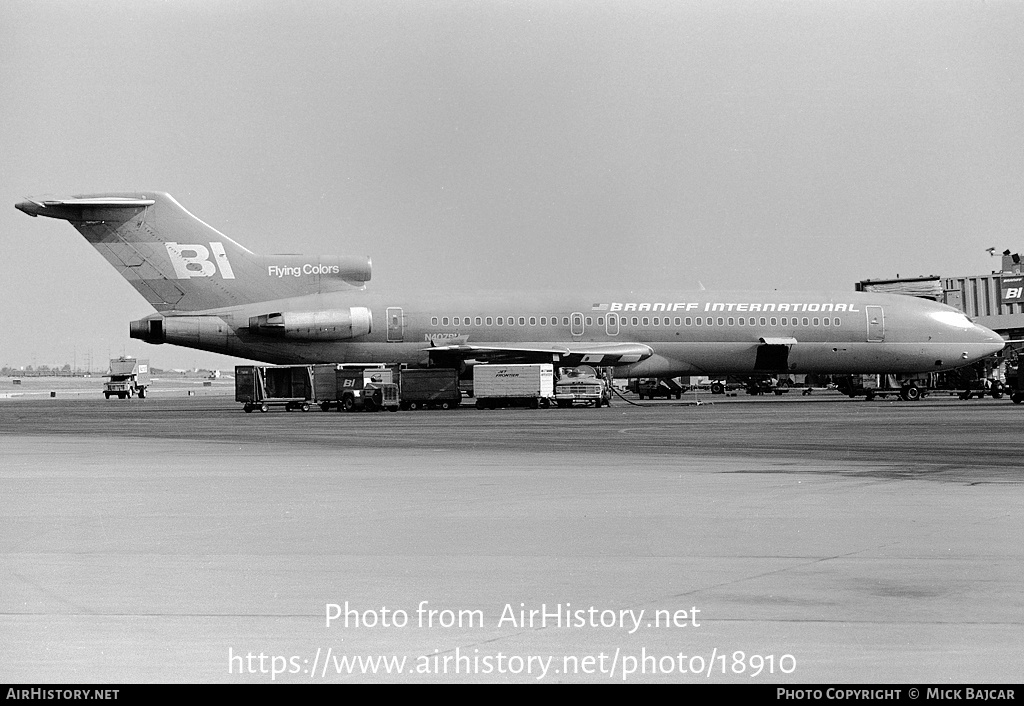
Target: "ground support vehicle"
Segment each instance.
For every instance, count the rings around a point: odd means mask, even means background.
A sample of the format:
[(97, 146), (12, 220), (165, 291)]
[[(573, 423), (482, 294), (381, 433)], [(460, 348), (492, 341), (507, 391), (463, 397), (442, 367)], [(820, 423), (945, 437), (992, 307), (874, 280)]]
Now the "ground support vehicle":
[(235, 400), (244, 404), (244, 411), (248, 413), (258, 409), (262, 412), (268, 412), (271, 406), (283, 406), (287, 410), (295, 410), (308, 411), (315, 400), (313, 390), (313, 366), (235, 366)]
[(754, 376), (730, 376), (724, 379), (715, 379), (710, 381), (709, 387), (712, 394), (726, 394), (742, 389), (749, 395), (760, 395), (772, 393), (779, 395), (786, 394), (791, 386), (788, 380), (783, 385), (774, 377), (762, 375)]
[(108, 381), (104, 383), (103, 392), (105, 398), (109, 399), (114, 394), (120, 399), (129, 399), (136, 395), (141, 399), (147, 398), (147, 389), (151, 382), (148, 359), (139, 359), (123, 357), (110, 359), (109, 370), (107, 374)]
[(630, 378), (628, 385), (628, 389), (638, 395), (640, 401), (647, 397), (653, 400), (657, 397), (663, 396), (669, 400), (673, 395), (677, 400), (681, 399), (682, 395), (685, 390), (675, 379), (665, 378)]
[(349, 367), (343, 364), (312, 365), (316, 400), (324, 412), (334, 407), (339, 411), (397, 411), (399, 407), (399, 386), (393, 382), (393, 371), (382, 366), (362, 367)]
[(461, 403), (462, 393), (460, 387), (459, 372), (452, 368), (408, 368), (400, 371), (399, 381), (400, 391), (400, 408), (404, 410), (431, 409), (456, 409)]
[(548, 408), (554, 395), (554, 371), (552, 363), (540, 364), (494, 365), (473, 365), (474, 391), (477, 409), (494, 409), (500, 407), (517, 407)]
[(958, 394), (959, 399), (964, 400), (968, 400), (974, 397), (980, 399), (989, 396), (995, 399), (1000, 399), (1009, 392), (1011, 399), (1016, 403), (1020, 403), (1015, 397), (1015, 395), (1020, 396), (1020, 391), (1011, 391), (1012, 387), (997, 380), (983, 379), (977, 382), (977, 387), (973, 386), (969, 387)]
[(743, 380), (730, 377), (728, 378), (711, 380), (709, 384), (711, 394), (723, 394), (748, 387), (747, 383)]
[(789, 385), (788, 380), (784, 386), (776, 378), (759, 376), (745, 378), (746, 390), (747, 394), (755, 396), (774, 393), (775, 395), (780, 396), (789, 392)]
[(851, 375), (838, 377), (837, 382), (838, 391), (852, 398), (863, 395), (866, 401), (870, 401), (877, 397), (897, 396), (904, 401), (917, 401), (926, 397), (929, 391), (925, 380), (916, 378), (899, 381), (893, 375)]
[(597, 375), (596, 371), (588, 367), (581, 368), (563, 368), (559, 370), (561, 374), (554, 387), (554, 396), (556, 403), (559, 407), (571, 407), (578, 404), (597, 408), (610, 405), (611, 401), (611, 386), (607, 380)]

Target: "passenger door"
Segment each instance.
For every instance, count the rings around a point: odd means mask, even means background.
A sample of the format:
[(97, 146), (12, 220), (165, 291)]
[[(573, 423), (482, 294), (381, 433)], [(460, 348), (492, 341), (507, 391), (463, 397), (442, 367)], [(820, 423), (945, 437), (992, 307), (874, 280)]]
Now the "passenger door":
[(399, 307), (390, 307), (386, 309), (387, 317), (387, 336), (386, 340), (389, 342), (402, 342), (404, 339), (404, 316), (403, 309)]
[(885, 337), (884, 322), (884, 312), (881, 306), (870, 305), (865, 307), (865, 311), (867, 326), (867, 342), (883, 342)]

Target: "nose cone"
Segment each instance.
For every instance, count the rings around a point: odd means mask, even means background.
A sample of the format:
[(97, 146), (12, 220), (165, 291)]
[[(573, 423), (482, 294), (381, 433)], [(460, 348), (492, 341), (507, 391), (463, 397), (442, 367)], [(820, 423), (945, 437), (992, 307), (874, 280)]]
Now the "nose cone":
[(977, 324), (975, 324), (972, 332), (973, 336), (978, 342), (979, 348), (985, 352), (978, 357), (985, 357), (996, 353), (1002, 350), (1005, 346), (1006, 342), (1000, 335), (988, 328)]
[(955, 365), (959, 366), (966, 365), (984, 359), (997, 353), (1005, 347), (1006, 342), (1000, 335), (986, 327), (976, 324), (972, 324), (970, 329), (964, 331), (960, 343), (956, 348), (957, 361)]

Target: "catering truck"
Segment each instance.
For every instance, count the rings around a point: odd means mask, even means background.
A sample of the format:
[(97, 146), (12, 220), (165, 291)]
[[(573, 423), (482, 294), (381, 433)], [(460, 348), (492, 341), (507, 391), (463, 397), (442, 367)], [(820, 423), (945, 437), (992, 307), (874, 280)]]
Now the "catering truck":
[(147, 398), (147, 389), (150, 384), (150, 376), (148, 359), (141, 359), (122, 357), (110, 360), (109, 369), (106, 375), (108, 379), (103, 386), (104, 398), (108, 399), (114, 394), (120, 399), (129, 399), (136, 395), (141, 399)]
[(492, 365), (473, 365), (473, 382), (477, 409), (494, 409), (500, 407), (515, 407), (548, 408), (554, 395), (554, 371), (552, 363), (540, 364)]

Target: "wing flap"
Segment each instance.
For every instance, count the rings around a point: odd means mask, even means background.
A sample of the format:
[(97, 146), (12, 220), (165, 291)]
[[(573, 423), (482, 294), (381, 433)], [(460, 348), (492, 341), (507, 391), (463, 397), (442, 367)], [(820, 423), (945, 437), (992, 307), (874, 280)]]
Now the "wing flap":
[(647, 345), (636, 343), (617, 343), (611, 344), (589, 343), (545, 343), (519, 345), (458, 343), (431, 347), (423, 349), (432, 353), (438, 353), (459, 358), (562, 361), (572, 364), (585, 363), (596, 365), (620, 365), (638, 362), (653, 355), (653, 350)]

